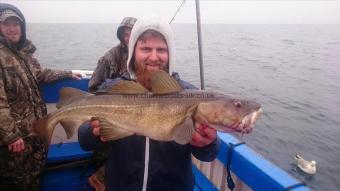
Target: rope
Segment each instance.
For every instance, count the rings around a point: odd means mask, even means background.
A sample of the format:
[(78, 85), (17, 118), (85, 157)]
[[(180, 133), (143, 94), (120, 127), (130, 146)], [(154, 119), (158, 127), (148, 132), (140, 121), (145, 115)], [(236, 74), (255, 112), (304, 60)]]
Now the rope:
[(287, 187), (284, 189), (287, 191), (289, 191), (295, 188), (303, 186), (305, 186), (307, 185), (303, 182), (301, 182)]
[(169, 23), (170, 25), (175, 18), (182, 6), (184, 5), (185, 1), (186, 0), (183, 0), (179, 7), (177, 9), (174, 15), (170, 21)]
[(245, 142), (241, 142), (236, 144), (229, 143), (227, 158), (227, 183), (228, 187), (231, 191), (235, 188), (235, 184), (231, 176), (231, 171), (230, 173), (231, 166), (231, 162), (233, 161), (231, 161), (234, 148), (240, 145), (245, 144)]

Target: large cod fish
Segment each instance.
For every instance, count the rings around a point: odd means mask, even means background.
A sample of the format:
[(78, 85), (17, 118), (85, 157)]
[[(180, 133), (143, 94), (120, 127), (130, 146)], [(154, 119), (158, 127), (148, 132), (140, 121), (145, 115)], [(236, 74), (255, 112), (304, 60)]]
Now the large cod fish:
[(86, 121), (95, 118), (99, 120), (101, 128), (100, 133), (105, 140), (117, 140), (135, 134), (143, 135), (159, 141), (174, 141), (180, 144), (185, 144), (191, 141), (192, 136), (195, 131), (194, 124), (196, 122), (207, 125), (221, 132), (231, 132), (250, 133), (261, 112), (261, 105), (253, 101), (235, 98), (213, 92), (198, 90), (182, 90), (178, 82), (165, 72), (161, 71), (156, 71), (151, 78), (151, 84), (152, 88), (151, 92), (146, 89), (140, 84), (133, 81), (121, 81), (111, 88), (98, 92), (94, 95), (74, 88), (63, 88), (60, 92), (60, 99), (57, 105), (58, 110), (50, 114), (36, 123), (34, 129), (36, 133), (44, 139), (46, 146), (49, 146), (55, 126), (60, 122), (64, 128), (68, 138), (72, 137), (76, 128)]

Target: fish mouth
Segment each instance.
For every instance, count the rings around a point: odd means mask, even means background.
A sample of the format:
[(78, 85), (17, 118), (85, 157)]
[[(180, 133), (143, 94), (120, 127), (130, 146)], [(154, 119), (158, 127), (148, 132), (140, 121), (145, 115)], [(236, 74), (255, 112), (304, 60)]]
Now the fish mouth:
[(253, 129), (255, 125), (255, 123), (260, 116), (262, 112), (262, 111), (261, 107), (259, 110), (255, 111), (252, 112), (243, 117), (241, 121), (240, 122), (236, 122), (230, 126), (222, 126), (223, 127), (217, 128), (221, 131), (226, 133), (237, 132), (244, 134), (246, 134), (250, 133)]
[(262, 111), (261, 107), (260, 109), (249, 114), (244, 117), (241, 122), (235, 129), (235, 131), (239, 132), (243, 134), (245, 134), (250, 133), (253, 129), (255, 125), (255, 123), (258, 119), (260, 116), (262, 112)]

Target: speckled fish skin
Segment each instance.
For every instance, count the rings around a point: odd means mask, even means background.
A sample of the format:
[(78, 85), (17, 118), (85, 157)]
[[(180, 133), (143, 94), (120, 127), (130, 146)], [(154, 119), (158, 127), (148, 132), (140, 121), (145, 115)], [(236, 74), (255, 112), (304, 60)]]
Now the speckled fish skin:
[[(163, 95), (155, 95), (151, 93), (139, 94), (128, 94), (124, 95), (120, 94), (88, 95), (79, 96), (71, 101), (55, 112), (49, 115), (47, 122), (47, 133), (43, 136), (47, 136), (49, 141), (54, 128), (58, 122), (65, 120), (72, 120), (77, 121), (79, 125), (93, 117), (100, 119), (102, 126), (108, 127), (101, 130), (101, 134), (108, 140), (114, 140), (134, 134), (140, 134), (161, 141), (172, 141), (178, 129), (185, 120), (189, 118), (197, 122), (206, 124), (222, 132), (235, 132), (250, 133), (261, 111), (261, 105), (255, 102), (243, 99), (239, 99), (212, 92), (197, 90), (184, 90), (178, 93)], [(72, 136), (75, 127), (68, 128), (64, 127), (68, 137)]]

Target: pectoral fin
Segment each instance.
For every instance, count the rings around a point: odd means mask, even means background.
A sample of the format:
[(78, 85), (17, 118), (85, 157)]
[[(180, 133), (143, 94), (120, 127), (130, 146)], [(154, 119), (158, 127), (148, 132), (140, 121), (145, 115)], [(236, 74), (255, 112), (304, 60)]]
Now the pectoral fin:
[(176, 143), (184, 145), (185, 144), (189, 143), (192, 139), (193, 133), (194, 135), (195, 129), (194, 124), (191, 117), (187, 117), (181, 124), (176, 127), (175, 126), (174, 133), (174, 140)]
[(135, 133), (126, 130), (108, 122), (108, 121), (102, 118), (99, 118), (100, 134), (104, 139), (108, 141), (112, 140), (116, 140), (129, 136), (133, 135)]

